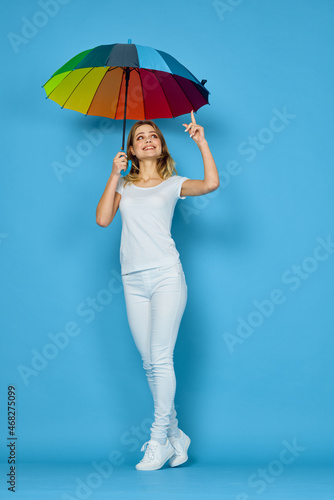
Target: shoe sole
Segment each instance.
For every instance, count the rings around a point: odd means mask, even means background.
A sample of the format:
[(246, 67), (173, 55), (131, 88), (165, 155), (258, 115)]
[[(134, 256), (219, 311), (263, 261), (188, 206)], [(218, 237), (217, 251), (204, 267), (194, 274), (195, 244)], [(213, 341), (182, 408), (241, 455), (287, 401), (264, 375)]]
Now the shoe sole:
[(171, 467), (175, 467), (181, 465), (187, 461), (188, 459), (188, 457), (187, 452), (191, 442), (191, 439), (188, 437), (186, 441), (185, 451), (185, 455), (181, 455), (183, 456), (178, 458), (180, 459), (174, 459), (176, 460), (170, 459), (169, 462), (169, 466)]
[(138, 470), (146, 470), (150, 471), (153, 470), (157, 470), (161, 468), (162, 466), (176, 453), (172, 450), (165, 460), (161, 463), (152, 468), (140, 468), (142, 467), (138, 464), (134, 467)]

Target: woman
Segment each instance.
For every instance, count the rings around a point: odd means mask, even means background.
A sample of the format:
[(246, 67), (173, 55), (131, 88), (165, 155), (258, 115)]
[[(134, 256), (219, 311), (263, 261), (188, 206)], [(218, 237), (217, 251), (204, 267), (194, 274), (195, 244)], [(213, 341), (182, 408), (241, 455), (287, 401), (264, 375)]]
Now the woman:
[[(181, 261), (170, 232), (172, 219), (176, 202), (188, 196), (198, 196), (212, 192), (220, 186), (217, 169), (201, 126), (197, 124), (192, 110), (190, 124), (184, 124), (185, 130), (196, 143), (201, 151), (204, 165), (204, 180), (196, 180), (178, 176), (173, 159), (170, 155), (163, 135), (155, 123), (151, 121), (139, 121), (132, 126), (127, 143), (127, 154), (120, 152), (114, 157), (111, 175), (96, 209), (96, 222), (104, 228), (112, 222), (119, 207), (122, 219), (122, 230), (120, 254), (122, 280), (129, 326), (135, 343), (140, 353), (154, 402), (154, 421), (152, 425), (150, 439), (142, 446), (141, 451), (146, 450), (143, 458), (135, 467), (139, 470), (159, 470), (169, 458), (171, 468), (184, 463), (188, 458), (187, 451), (191, 440), (178, 426), (174, 404), (176, 384), (173, 362), (173, 354), (179, 327), (187, 300), (187, 287)], [(121, 170), (126, 170), (128, 158), (132, 161), (131, 171), (125, 176), (121, 177)]]

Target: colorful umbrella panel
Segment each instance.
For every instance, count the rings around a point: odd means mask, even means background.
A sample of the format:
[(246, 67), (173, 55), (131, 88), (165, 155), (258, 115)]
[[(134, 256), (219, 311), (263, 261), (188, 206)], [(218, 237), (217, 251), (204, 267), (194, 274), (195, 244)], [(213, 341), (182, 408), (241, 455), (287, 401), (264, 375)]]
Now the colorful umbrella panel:
[(128, 43), (124, 44), (103, 45), (80, 53), (74, 57), (53, 74), (49, 81), (43, 85), (48, 98), (52, 99), (64, 108), (71, 109), (89, 115), (108, 117), (112, 119), (124, 119), (126, 86), (126, 69), (129, 76), (129, 82), (127, 94), (126, 118), (137, 120), (175, 117), (198, 109), (208, 103), (209, 92), (204, 86), (205, 81), (201, 82), (174, 58), (167, 53), (148, 47)]

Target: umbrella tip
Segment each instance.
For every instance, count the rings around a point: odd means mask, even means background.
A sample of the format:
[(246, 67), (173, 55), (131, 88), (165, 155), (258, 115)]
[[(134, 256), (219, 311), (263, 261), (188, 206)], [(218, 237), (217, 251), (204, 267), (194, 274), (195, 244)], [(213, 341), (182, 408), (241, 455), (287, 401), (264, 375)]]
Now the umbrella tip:
[(208, 80), (204, 79), (201, 81), (201, 85), (203, 85), (204, 86), (207, 81)]
[(132, 40), (130, 39), (128, 39), (128, 44), (132, 44)]

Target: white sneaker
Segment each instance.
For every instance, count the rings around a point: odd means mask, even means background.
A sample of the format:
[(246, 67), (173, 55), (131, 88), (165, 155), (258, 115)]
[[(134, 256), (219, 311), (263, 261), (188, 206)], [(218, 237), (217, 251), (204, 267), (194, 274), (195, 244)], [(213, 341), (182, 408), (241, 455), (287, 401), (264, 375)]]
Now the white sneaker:
[(188, 460), (187, 451), (192, 440), (180, 429), (180, 437), (170, 436), (169, 439), (174, 449), (174, 454), (169, 461), (169, 464), (172, 468), (182, 464)]
[(137, 470), (155, 470), (159, 469), (164, 465), (166, 461), (174, 455), (175, 451), (168, 438), (167, 439), (164, 445), (157, 441), (152, 439), (148, 441), (142, 446), (141, 451), (144, 451), (146, 445), (147, 445), (146, 449), (145, 454), (142, 460), (135, 466)]

